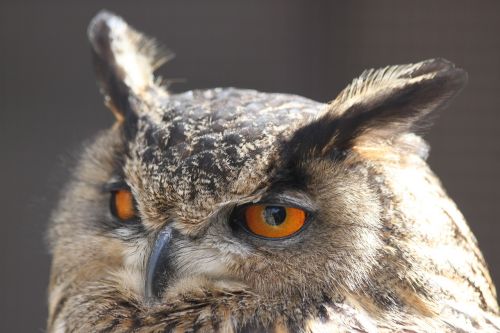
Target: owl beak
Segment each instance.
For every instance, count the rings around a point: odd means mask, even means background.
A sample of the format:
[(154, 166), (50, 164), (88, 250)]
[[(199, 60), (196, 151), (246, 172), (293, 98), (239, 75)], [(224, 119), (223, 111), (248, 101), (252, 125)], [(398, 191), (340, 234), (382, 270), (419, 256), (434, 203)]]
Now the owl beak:
[(172, 265), (171, 259), (169, 255), (173, 237), (176, 232), (169, 225), (159, 233), (156, 239), (147, 264), (145, 287), (145, 295), (148, 300), (153, 300), (159, 297), (167, 282), (173, 278), (174, 272)]

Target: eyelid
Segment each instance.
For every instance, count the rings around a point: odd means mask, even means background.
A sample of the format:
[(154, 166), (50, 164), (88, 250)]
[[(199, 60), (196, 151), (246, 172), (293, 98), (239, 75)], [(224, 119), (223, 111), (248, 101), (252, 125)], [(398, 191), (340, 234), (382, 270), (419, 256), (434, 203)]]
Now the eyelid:
[(293, 203), (287, 202), (281, 202), (265, 200), (266, 201), (250, 202), (244, 203), (235, 207), (233, 210), (237, 212), (241, 212), (245, 210), (247, 207), (252, 206), (277, 206), (287, 208), (293, 208), (301, 210), (305, 212), (307, 218), (311, 217), (315, 215), (315, 212), (307, 207), (303, 205), (297, 205)]
[(103, 191), (108, 192), (120, 190), (130, 190), (130, 186), (123, 180), (119, 179), (121, 180), (115, 180), (105, 184), (103, 187)]
[(262, 197), (259, 201), (255, 202), (249, 202), (240, 206), (249, 205), (275, 205), (287, 207), (297, 208), (309, 213), (313, 213), (316, 211), (316, 207), (313, 202), (311, 198), (304, 194), (300, 193), (300, 195), (295, 193), (293, 194), (287, 194), (286, 192), (284, 193), (273, 194)]

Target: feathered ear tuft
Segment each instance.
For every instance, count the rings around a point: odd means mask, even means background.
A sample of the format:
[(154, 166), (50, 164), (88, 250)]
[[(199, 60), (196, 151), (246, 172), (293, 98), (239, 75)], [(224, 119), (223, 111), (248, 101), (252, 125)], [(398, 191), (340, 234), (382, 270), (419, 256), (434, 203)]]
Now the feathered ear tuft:
[(88, 36), (92, 49), (94, 66), (99, 83), (106, 100), (106, 104), (113, 112), (119, 121), (128, 118), (134, 111), (130, 103), (130, 98), (136, 98), (140, 100), (147, 100), (151, 95), (152, 90), (160, 90), (155, 81), (153, 72), (164, 63), (173, 57), (173, 54), (158, 46), (156, 42), (130, 27), (122, 18), (104, 10), (98, 13), (92, 20), (88, 28)]
[(366, 141), (377, 142), (388, 142), (402, 134), (419, 130), (430, 113), (445, 106), (463, 87), (467, 80), (467, 75), (464, 70), (457, 68), (451, 63), (443, 59), (432, 59), (415, 64), (391, 66), (376, 70), (371, 69), (364, 72), (347, 87), (337, 97), (317, 119), (296, 131), (289, 143), (290, 149), (301, 154), (325, 154), (333, 150), (344, 150)]

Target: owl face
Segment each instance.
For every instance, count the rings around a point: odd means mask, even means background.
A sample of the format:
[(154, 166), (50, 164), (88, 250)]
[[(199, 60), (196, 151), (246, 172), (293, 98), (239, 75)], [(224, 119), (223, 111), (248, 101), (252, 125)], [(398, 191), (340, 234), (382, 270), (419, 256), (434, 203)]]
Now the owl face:
[[(120, 241), (123, 252), (143, 254), (134, 259), (146, 284), (138, 290), (149, 298), (157, 298), (172, 285), (185, 278), (198, 275), (214, 277), (219, 276), (241, 281), (267, 295), (280, 295), (284, 292), (300, 297), (313, 293), (320, 296), (324, 288), (333, 288), (324, 282), (325, 274), (339, 274), (345, 284), (353, 285), (366, 273), (356, 268), (356, 261), (374, 262), (374, 249), (381, 245), (377, 232), (380, 216), (379, 199), (365, 167), (334, 150), (323, 157), (297, 155), (289, 146), (296, 128), (322, 110), (325, 105), (294, 96), (230, 89), (217, 89), (170, 96), (149, 112), (138, 116), (134, 129), (126, 129), (127, 123), (107, 133), (117, 143), (108, 149), (112, 154), (110, 166), (102, 166), (102, 173), (109, 175), (106, 181), (92, 181), (101, 198), (84, 211), (102, 212), (93, 226)], [(302, 287), (314, 281), (311, 291)], [(321, 251), (332, 255), (318, 257)], [(353, 244), (365, 244), (360, 250)], [(131, 193), (124, 200), (124, 193)]]
[[(410, 254), (405, 258), (394, 219), (394, 194), (380, 165), (416, 164), (425, 168), (426, 145), (413, 132), (427, 114), (446, 103), (464, 85), (465, 73), (443, 59), (365, 72), (328, 105), (297, 96), (228, 88), (192, 91), (173, 96), (155, 82), (153, 71), (166, 56), (150, 41), (111, 13), (102, 12), (90, 23), (89, 32), (97, 75), (107, 105), (117, 117), (117, 124), (103, 133), (86, 149), (54, 216), (51, 234), (53, 257), (49, 327), (53, 331), (91, 328), (158, 331), (178, 327), (189, 329), (259, 331), (263, 329), (303, 330), (314, 319), (344, 327), (351, 309), (365, 313), (370, 307), (377, 316), (391, 320), (416, 312), (420, 318), (432, 312), (432, 297), (424, 275), (413, 272), (419, 265)], [(349, 311), (337, 306), (339, 320), (332, 320), (333, 310), (324, 304), (346, 304)]]

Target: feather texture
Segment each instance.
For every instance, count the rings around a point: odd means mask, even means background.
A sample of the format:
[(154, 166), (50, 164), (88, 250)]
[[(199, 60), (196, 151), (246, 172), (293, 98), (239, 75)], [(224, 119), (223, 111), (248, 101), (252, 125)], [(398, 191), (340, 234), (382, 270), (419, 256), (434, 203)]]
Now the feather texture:
[[(106, 100), (119, 119), (116, 125), (100, 134), (85, 150), (54, 212), (49, 233), (52, 257), (48, 327), (49, 332), (290, 332), (499, 332), (497, 294), (476, 241), (459, 211), (425, 161), (428, 150), (415, 128), (428, 114), (445, 106), (466, 82), (466, 73), (443, 59), (366, 71), (327, 105), (298, 96), (229, 88), (190, 91), (172, 95), (155, 83), (153, 72), (166, 58), (153, 41), (128, 26), (122, 19), (108, 12), (100, 12), (90, 24), (89, 31), (97, 75)], [(262, 237), (245, 226), (247, 215), (240, 212), (255, 204), (278, 210), (282, 207), (303, 211), (300, 229), (284, 238)], [(133, 218), (125, 221), (116, 216), (116, 191), (125, 191)], [(271, 227), (280, 227), (273, 214)]]

